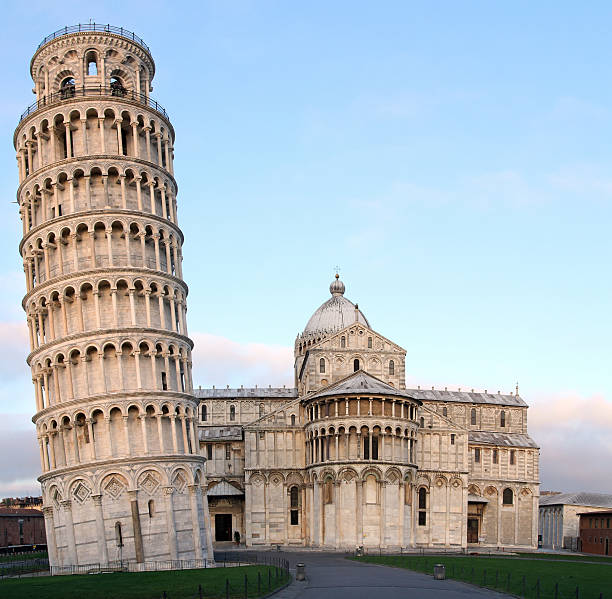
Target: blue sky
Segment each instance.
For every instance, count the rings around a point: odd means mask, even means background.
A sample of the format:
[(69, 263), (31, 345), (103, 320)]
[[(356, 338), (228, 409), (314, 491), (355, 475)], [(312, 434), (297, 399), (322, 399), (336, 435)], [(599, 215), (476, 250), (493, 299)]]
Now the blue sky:
[(612, 457), (611, 281), (612, 151), (611, 4), (603, 3), (382, 2), (98, 2), (88, 14), (79, 3), (32, 2), (5, 6), (2, 40), (4, 91), (0, 98), (0, 179), (4, 200), (0, 207), (6, 233), (0, 239), (1, 324), (3, 368), (0, 398), (5, 444), (27, 438), (35, 458), (0, 472), (0, 495), (27, 491), (38, 468), (29, 423), (34, 405), (25, 357), (23, 314), (19, 305), (25, 287), (17, 247), (22, 229), (14, 203), (18, 175), (11, 138), (20, 113), (33, 101), (28, 60), (43, 37), (62, 26), (92, 20), (127, 27), (148, 42), (158, 66), (152, 96), (168, 110), (177, 133), (175, 170), (179, 185), (179, 219), (186, 237), (184, 273), (190, 288), (188, 322), (196, 344), (194, 382), (205, 386), (291, 383), (291, 344), (314, 310), (328, 297), (327, 288), (339, 264), (349, 299), (357, 301), (375, 329), (406, 348), (408, 384), (511, 391), (518, 379), (522, 395), (530, 405), (530, 432), (542, 447), (542, 488), (612, 491), (608, 465)]

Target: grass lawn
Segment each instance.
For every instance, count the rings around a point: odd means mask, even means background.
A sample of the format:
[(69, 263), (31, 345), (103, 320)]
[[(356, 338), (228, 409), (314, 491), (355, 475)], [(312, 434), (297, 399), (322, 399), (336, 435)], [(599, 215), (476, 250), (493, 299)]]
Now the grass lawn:
[(48, 557), (46, 551), (36, 551), (23, 554), (8, 554), (0, 555), (0, 564), (9, 562), (18, 561), (25, 561), (37, 559), (45, 559)]
[[(556, 562), (544, 562), (540, 560), (515, 559), (511, 557), (504, 558), (459, 556), (369, 556), (362, 558), (352, 558), (361, 561), (405, 568), (432, 574), (434, 564), (445, 564), (447, 577), (514, 594), (521, 597), (547, 599), (566, 599), (578, 597), (582, 599), (598, 599), (601, 592), (603, 599), (612, 599), (612, 565), (600, 564)], [(555, 595), (555, 584), (558, 584), (558, 595)], [(576, 587), (579, 587), (579, 595), (576, 595)], [(523, 587), (523, 576), (525, 580)]]
[(543, 553), (540, 552), (536, 553), (519, 553), (520, 557), (529, 558), (555, 560), (580, 561), (586, 561), (607, 563), (612, 565), (612, 556), (596, 555), (559, 554), (551, 553)]
[[(139, 573), (114, 573), (104, 574), (7, 579), (0, 581), (0, 598), (5, 599), (21, 599), (28, 597), (39, 599), (160, 599), (165, 590), (168, 599), (193, 599), (198, 597), (198, 585), (202, 586), (203, 598), (224, 598), (226, 590), (226, 578), (230, 583), (230, 596), (244, 598), (244, 588), (245, 574), (248, 578), (248, 597), (254, 598), (282, 585), (289, 580), (280, 569), (277, 580), (274, 567), (263, 565), (238, 567)], [(261, 576), (261, 586), (258, 594), (258, 572)], [(271, 584), (268, 588), (268, 571), (271, 571)]]

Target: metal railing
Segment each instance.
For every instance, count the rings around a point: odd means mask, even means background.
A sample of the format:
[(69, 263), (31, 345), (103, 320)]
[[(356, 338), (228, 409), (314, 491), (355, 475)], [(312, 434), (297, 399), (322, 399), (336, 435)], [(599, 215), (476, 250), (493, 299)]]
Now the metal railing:
[(132, 32), (122, 27), (117, 27), (106, 24), (88, 23), (90, 24), (80, 24), (71, 26), (67, 26), (52, 33), (44, 38), (37, 48), (37, 50), (50, 41), (64, 35), (81, 32), (98, 31), (116, 34), (131, 40), (139, 44), (150, 53), (150, 50), (146, 43), (138, 36)]
[(69, 86), (57, 92), (47, 95), (30, 105), (20, 116), (20, 121), (34, 112), (42, 108), (68, 100), (80, 97), (110, 97), (135, 101), (154, 109), (168, 119), (170, 119), (165, 109), (157, 102), (144, 94), (118, 87), (97, 85), (88, 87), (84, 86)]

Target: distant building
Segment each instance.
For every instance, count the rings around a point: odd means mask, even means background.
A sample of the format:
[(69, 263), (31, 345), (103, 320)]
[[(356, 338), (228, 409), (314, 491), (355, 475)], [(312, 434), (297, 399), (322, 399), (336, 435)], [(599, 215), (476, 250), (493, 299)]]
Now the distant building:
[(541, 494), (539, 505), (539, 533), (542, 539), (542, 546), (546, 548), (563, 548), (573, 550), (578, 550), (579, 526), (579, 514), (608, 508), (612, 508), (612, 494), (608, 494), (589, 492), (569, 493)]
[(25, 497), (21, 497), (13, 498), (15, 497), (5, 498), (0, 501), (0, 508), (4, 507), (9, 508), (36, 509), (41, 509), (43, 503), (42, 496), (32, 497), (29, 496)]
[(603, 555), (611, 555), (612, 535), (612, 510), (604, 511), (579, 513), (580, 522), (579, 533), (580, 531), (579, 546), (581, 552)]
[(0, 507), (0, 547), (6, 547), (18, 545), (45, 544), (46, 542), (44, 517), (42, 511), (31, 508), (10, 508)]

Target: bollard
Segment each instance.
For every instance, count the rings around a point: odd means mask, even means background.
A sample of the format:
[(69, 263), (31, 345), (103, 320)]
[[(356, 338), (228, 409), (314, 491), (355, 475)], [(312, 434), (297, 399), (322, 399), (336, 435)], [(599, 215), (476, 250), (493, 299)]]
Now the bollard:
[(247, 574), (245, 574), (244, 579), (244, 599), (248, 599), (248, 579)]
[(198, 587), (198, 593), (199, 599), (203, 599), (203, 593), (201, 583)]
[(434, 576), (433, 574), (434, 580), (444, 580), (445, 578), (445, 566), (442, 564), (435, 564), (433, 570)]
[(226, 578), (226, 589), (225, 596), (226, 594), (226, 599), (229, 599), (229, 587), (230, 589), (229, 579)]
[(303, 563), (297, 563), (296, 566), (296, 581), (304, 581), (305, 579), (305, 564)]

